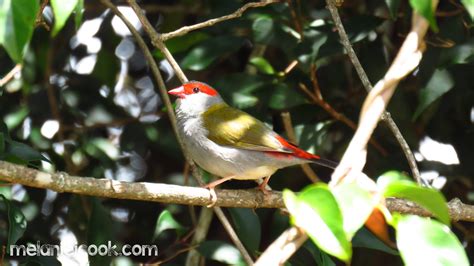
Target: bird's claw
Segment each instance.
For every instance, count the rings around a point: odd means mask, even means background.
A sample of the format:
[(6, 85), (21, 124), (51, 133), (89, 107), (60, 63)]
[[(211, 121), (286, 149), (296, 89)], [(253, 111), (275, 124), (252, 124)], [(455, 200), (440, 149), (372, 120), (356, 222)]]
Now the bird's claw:
[(214, 207), (217, 201), (217, 196), (214, 188), (212, 187), (206, 187), (208, 188), (210, 193), (210, 197), (211, 203), (206, 206), (207, 208), (211, 208)]

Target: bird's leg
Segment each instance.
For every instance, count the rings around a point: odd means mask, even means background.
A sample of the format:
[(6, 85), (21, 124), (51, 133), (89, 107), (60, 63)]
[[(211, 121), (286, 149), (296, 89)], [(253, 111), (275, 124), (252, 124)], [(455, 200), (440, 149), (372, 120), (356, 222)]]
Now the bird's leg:
[(205, 207), (211, 208), (216, 204), (217, 200), (217, 196), (214, 188), (219, 185), (233, 178), (233, 176), (229, 176), (229, 177), (222, 178), (214, 181), (205, 185), (204, 187), (209, 189), (210, 193), (210, 195), (211, 203)]
[(268, 189), (266, 188), (268, 183), (271, 176), (266, 176), (268, 177), (265, 177), (263, 181), (258, 187), (258, 189), (264, 193), (265, 195), (269, 195), (268, 194), (271, 189), (270, 190), (266, 190)]

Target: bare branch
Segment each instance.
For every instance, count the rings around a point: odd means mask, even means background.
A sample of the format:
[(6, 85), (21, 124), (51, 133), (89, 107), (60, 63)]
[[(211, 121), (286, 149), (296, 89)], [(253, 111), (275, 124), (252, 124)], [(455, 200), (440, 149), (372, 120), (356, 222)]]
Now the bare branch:
[(2, 87), (10, 81), (15, 75), (17, 73), (22, 70), (22, 64), (18, 64), (10, 70), (0, 81), (0, 87)]
[[(193, 246), (197, 245), (204, 241), (207, 235), (214, 213), (212, 209), (206, 208), (201, 208), (199, 219), (197, 224), (191, 244)], [(191, 266), (200, 265), (199, 261), (200, 261), (201, 257), (200, 253), (195, 249), (191, 249), (187, 255), (186, 260), (186, 266)]]
[(291, 227), (283, 232), (264, 252), (259, 258), (255, 264), (256, 266), (277, 265), (283, 265), (285, 261), (289, 259), (307, 239), (307, 235), (301, 230), (295, 227)]
[(209, 27), (221, 22), (228, 20), (237, 18), (242, 16), (245, 11), (250, 8), (262, 7), (273, 3), (277, 3), (281, 1), (275, 0), (270, 1), (254, 2), (248, 3), (243, 6), (237, 10), (233, 13), (220, 17), (212, 19), (199, 23), (189, 26), (184, 26), (177, 30), (159, 35), (155, 35), (152, 39), (155, 43), (159, 39), (163, 42), (176, 37), (182, 36), (192, 31), (207, 27)]
[[(342, 43), (344, 47), (347, 52), (350, 59), (362, 83), (367, 91), (370, 92), (372, 89), (372, 85), (359, 60), (352, 47), (341, 20), (336, 6), (334, 3), (334, 0), (326, 0), (327, 6), (331, 14), (333, 19)], [(422, 181), (420, 175), (414, 156), (408, 144), (404, 138), (396, 124), (388, 111), (384, 111), (381, 119), (386, 122), (387, 125), (397, 140), (403, 151), (410, 167), (413, 176), (420, 185)]]
[[(332, 176), (332, 183), (334, 184), (338, 182), (348, 175), (355, 177), (361, 172), (365, 164), (366, 156), (366, 146), (391, 97), (398, 83), (418, 65), (421, 59), (424, 48), (423, 38), (428, 29), (428, 22), (420, 15), (415, 12), (413, 13), (412, 28), (404, 42), (397, 56), (382, 80), (380, 80), (370, 92), (365, 101), (362, 110), (358, 128), (345, 153), (339, 165)], [(338, 29), (340, 36), (346, 36), (344, 31), (333, 0), (327, 0), (328, 7), (333, 15), (333, 17), (337, 17), (336, 24), (339, 24)], [(370, 85), (369, 81), (362, 78), (364, 85)], [(432, 2), (437, 5), (437, 0)], [(346, 43), (348, 39), (341, 42)]]
[[(0, 161), (0, 180), (37, 188), (49, 189), (54, 191), (101, 197), (146, 201), (176, 204), (206, 206), (211, 203), (209, 189), (192, 187), (155, 183), (137, 182), (133, 183), (87, 177), (71, 176), (66, 173), (60, 172), (51, 174), (11, 163)], [(228, 207), (253, 208), (284, 208), (284, 205), (281, 192), (272, 191), (266, 196), (254, 189), (247, 190), (217, 190), (217, 206)], [(425, 216), (431, 216), (429, 212), (409, 201), (400, 199), (388, 198), (385, 203), (390, 211)], [(465, 204), (456, 199), (447, 204), (452, 219), (456, 221), (465, 221), (474, 222), (474, 206)]]

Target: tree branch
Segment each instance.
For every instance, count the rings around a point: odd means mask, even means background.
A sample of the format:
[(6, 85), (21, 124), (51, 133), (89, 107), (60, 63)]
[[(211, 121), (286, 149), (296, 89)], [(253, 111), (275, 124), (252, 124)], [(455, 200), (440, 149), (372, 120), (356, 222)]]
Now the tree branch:
[[(327, 6), (330, 12), (333, 19), (342, 43), (344, 47), (347, 52), (350, 59), (363, 85), (368, 92), (372, 91), (372, 85), (359, 60), (353, 48), (352, 47), (343, 25), (336, 6), (333, 0), (326, 0)], [(398, 142), (402, 149), (408, 162), (410, 168), (413, 176), (416, 181), (420, 184), (423, 183), (413, 154), (408, 144), (404, 138), (396, 124), (388, 111), (384, 111), (381, 118), (387, 125)]]
[[(398, 83), (418, 65), (421, 59), (424, 48), (423, 38), (427, 31), (429, 26), (427, 21), (414, 11), (412, 19), (412, 28), (401, 47), (397, 56), (382, 80), (379, 81), (373, 89), (371, 89), (365, 101), (362, 109), (358, 128), (347, 149), (339, 165), (334, 172), (332, 176), (332, 184), (337, 183), (345, 177), (349, 175), (354, 178), (360, 174), (365, 164), (367, 150), (366, 146), (379, 120), (385, 112), (385, 109)], [(345, 33), (333, 2), (333, 0), (327, 0), (328, 6), (338, 26), (338, 31), (344, 45), (347, 49), (350, 57), (354, 62), (358, 62), (358, 58), (350, 55), (355, 55)], [(370, 85), (366, 76), (359, 63), (355, 65), (358, 72), (361, 76), (362, 81), (366, 87)], [(403, 151), (409, 153), (409, 157), (413, 156), (410, 151)], [(437, 2), (436, 0), (432, 2), (436, 6)], [(412, 173), (416, 175), (417, 170)]]
[(308, 237), (304, 232), (296, 227), (291, 227), (286, 230), (264, 251), (256, 262), (254, 266), (278, 265), (282, 265), (297, 251), (300, 246), (304, 244)]
[[(135, 200), (157, 202), (169, 204), (177, 204), (206, 206), (211, 203), (209, 189), (192, 187), (155, 183), (137, 182), (130, 183), (106, 179), (98, 179), (90, 177), (71, 176), (64, 172), (48, 173), (16, 164), (0, 161), (0, 180), (32, 187), (52, 190), (57, 192), (81, 194), (91, 196)], [(253, 208), (284, 208), (284, 205), (281, 192), (271, 190), (266, 196), (254, 189), (246, 190), (217, 190), (217, 206), (226, 207)], [(431, 216), (429, 212), (409, 201), (401, 199), (387, 198), (385, 203), (390, 211), (423, 216)], [(449, 201), (448, 207), (452, 220), (474, 222), (474, 206), (465, 204), (457, 199)]]
[(184, 26), (177, 30), (167, 33), (162, 34), (161, 35), (156, 34), (152, 36), (152, 41), (155, 42), (159, 40), (163, 42), (176, 37), (182, 36), (192, 31), (203, 28), (212, 26), (218, 23), (228, 20), (237, 18), (242, 16), (245, 11), (250, 8), (261, 7), (265, 6), (269, 4), (281, 2), (277, 0), (269, 0), (271, 1), (254, 2), (248, 3), (243, 6), (237, 10), (233, 13), (220, 17), (212, 19), (199, 23), (189, 26)]

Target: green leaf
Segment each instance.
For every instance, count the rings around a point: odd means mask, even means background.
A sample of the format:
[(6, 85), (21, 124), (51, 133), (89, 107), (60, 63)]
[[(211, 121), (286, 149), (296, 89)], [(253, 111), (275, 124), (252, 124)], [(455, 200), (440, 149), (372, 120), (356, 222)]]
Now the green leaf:
[(306, 241), (303, 245), (303, 247), (311, 253), (313, 257), (316, 262), (316, 265), (321, 266), (335, 266), (336, 264), (334, 263), (329, 255), (322, 251), (313, 243), (309, 241)]
[(25, 51), (31, 39), (35, 24), (36, 15), (39, 9), (39, 1), (35, 0), (4, 0), (0, 2), (0, 44), (3, 45), (12, 60), (18, 63), (21, 62)]
[(167, 210), (163, 210), (159, 216), (156, 223), (155, 231), (153, 237), (153, 242), (163, 231), (167, 230), (172, 229), (176, 230), (177, 234), (180, 236), (184, 234), (185, 230), (186, 230), (184, 226), (183, 226), (174, 219), (171, 213)]
[(438, 265), (449, 266), (459, 266), (470, 265), (463, 247), (455, 235), (451, 231), (449, 227), (435, 220), (420, 217), (413, 215), (401, 216), (396, 227), (396, 234), (397, 244), (403, 260), (406, 266), (417, 265), (427, 265), (434, 266)]
[(78, 2), (75, 8), (75, 16), (74, 18), (76, 31), (80, 26), (82, 22), (84, 9), (84, 0), (78, 0)]
[(350, 183), (346, 182), (332, 188), (332, 192), (335, 197), (342, 212), (343, 220), (344, 230), (348, 239), (352, 239), (355, 234), (364, 224), (377, 204), (377, 200), (371, 193), (354, 182)]
[(38, 161), (43, 160), (41, 161), (51, 162), (39, 152), (34, 149), (26, 144), (10, 140), (11, 141), (7, 141), (7, 149), (6, 149), (8, 154), (28, 163), (29, 162)]
[(259, 71), (265, 74), (272, 75), (275, 73), (275, 72), (272, 66), (271, 65), (265, 58), (261, 57), (254, 57), (250, 59), (250, 63), (256, 67)]
[(439, 60), (441, 65), (448, 66), (454, 64), (466, 64), (472, 62), (474, 58), (474, 38), (470, 38), (464, 42), (457, 44), (453, 47), (444, 49), (441, 50), (440, 58)]
[(19, 208), (12, 204), (4, 195), (0, 194), (1, 199), (5, 205), (7, 211), (8, 219), (8, 232), (7, 247), (16, 243), (18, 239), (22, 237), (25, 231), (27, 226), (27, 222), (25, 217)]
[(392, 19), (396, 19), (397, 17), (399, 7), (400, 3), (400, 0), (385, 0), (385, 4), (386, 3), (390, 13)]
[(362, 227), (356, 234), (353, 238), (352, 240), (352, 244), (354, 248), (358, 247), (359, 248), (365, 248), (382, 251), (383, 252), (394, 255), (399, 255), (399, 253), (394, 249), (390, 247), (374, 235), (374, 234), (364, 227)]
[(206, 258), (221, 262), (226, 264), (233, 265), (245, 265), (242, 257), (239, 251), (233, 246), (225, 242), (221, 241), (206, 241), (202, 243), (197, 249), (201, 255)]
[(52, 35), (55, 36), (64, 26), (67, 20), (72, 13), (76, 8), (79, 2), (79, 0), (51, 0), (51, 5), (52, 7), (55, 20), (54, 26), (52, 31)]
[(474, 20), (474, 0), (461, 0), (462, 4), (463, 4), (470, 15), (471, 16), (471, 20)]
[[(171, 54), (174, 54), (186, 51), (192, 47), (193, 46), (207, 39), (209, 39), (209, 35), (205, 33), (197, 31), (193, 32), (191, 32), (183, 36), (177, 37), (166, 41), (166, 45), (169, 50)], [(155, 57), (160, 58), (158, 59), (163, 59), (164, 57), (161, 52), (157, 49), (153, 52), (153, 53)]]
[[(109, 241), (112, 243), (114, 243), (117, 227), (116, 223), (112, 219), (109, 210), (103, 206), (101, 202), (96, 198), (89, 198), (90, 205), (92, 205), (92, 211), (88, 222), (87, 231), (87, 244), (99, 246), (100, 245), (107, 245)], [(89, 256), (89, 258), (91, 265), (110, 265), (111, 260), (112, 256)]]
[[(450, 219), (449, 212), (446, 201), (442, 193), (434, 189), (427, 188), (418, 186), (418, 185), (411, 181), (403, 180), (397, 180), (393, 179), (389, 182), (385, 181), (382, 183), (386, 183), (383, 187), (383, 195), (386, 197), (395, 197), (407, 199), (416, 203), (425, 208), (429, 211), (442, 222), (448, 225), (450, 224)], [(379, 180), (377, 183), (380, 184)]]
[(4, 120), (7, 127), (11, 129), (12, 130), (22, 123), (27, 116), (29, 112), (29, 110), (27, 106), (22, 106), (17, 110), (5, 116)]
[(229, 210), (236, 232), (240, 239), (248, 250), (255, 254), (258, 249), (260, 245), (261, 235), (261, 227), (259, 218), (253, 210), (245, 208), (229, 208)]
[(192, 49), (184, 58), (181, 63), (182, 67), (190, 70), (199, 71), (205, 69), (217, 59), (225, 55), (233, 52), (240, 48), (245, 41), (241, 38), (233, 36), (219, 36), (214, 38), (209, 39), (201, 43)]
[(454, 81), (451, 75), (448, 71), (444, 69), (440, 70), (438, 68), (433, 74), (426, 87), (420, 91), (419, 102), (418, 106), (414, 114), (413, 119), (415, 119), (430, 105), (444, 94), (450, 90), (454, 87)]
[(283, 194), (284, 202), (292, 217), (292, 223), (306, 231), (306, 232), (316, 245), (324, 251), (346, 262), (350, 260), (352, 254), (351, 245), (347, 239), (344, 231), (342, 215), (336, 200), (326, 185), (319, 184), (308, 186), (297, 196), (289, 190), (284, 190)]
[(270, 43), (272, 38), (273, 38), (274, 32), (274, 23), (272, 19), (268, 17), (258, 17), (254, 22), (252, 26), (253, 34), (255, 41), (259, 43), (263, 43), (267, 44)]
[(0, 132), (0, 158), (4, 157), (3, 156), (3, 154), (5, 150), (5, 140), (4, 133), (2, 132)]
[(429, 23), (432, 30), (436, 32), (438, 31), (438, 27), (435, 19), (434, 12), (431, 0), (409, 0), (410, 4), (414, 10), (424, 17)]
[(273, 93), (270, 98), (269, 107), (279, 110), (292, 108), (293, 107), (306, 103), (306, 99), (302, 95), (297, 92), (295, 88), (289, 88), (286, 83), (280, 83), (275, 86)]

